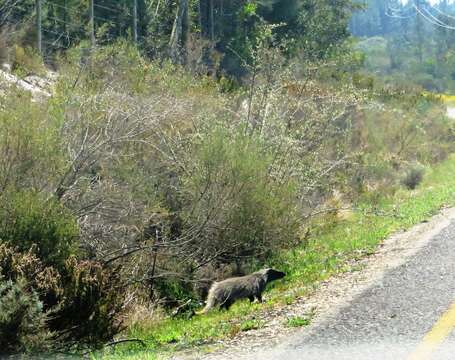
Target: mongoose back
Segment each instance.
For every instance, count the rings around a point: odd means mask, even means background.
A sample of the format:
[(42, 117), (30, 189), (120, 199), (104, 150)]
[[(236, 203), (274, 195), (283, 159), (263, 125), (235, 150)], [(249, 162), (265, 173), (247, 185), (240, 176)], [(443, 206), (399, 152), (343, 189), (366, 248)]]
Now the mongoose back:
[(208, 294), (206, 305), (202, 312), (202, 313), (206, 313), (215, 306), (228, 310), (231, 305), (238, 299), (248, 298), (251, 302), (255, 299), (262, 303), (262, 293), (269, 282), (283, 278), (286, 273), (269, 268), (267, 268), (245, 276), (230, 278), (219, 282), (215, 282), (211, 287)]

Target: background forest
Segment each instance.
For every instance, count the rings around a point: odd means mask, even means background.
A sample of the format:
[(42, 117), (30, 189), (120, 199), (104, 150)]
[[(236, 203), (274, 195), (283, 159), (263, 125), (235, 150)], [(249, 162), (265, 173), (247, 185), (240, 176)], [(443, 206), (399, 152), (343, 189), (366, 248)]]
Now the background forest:
[[(199, 1), (191, 0), (172, 1), (168, 0), (137, 0), (137, 38), (143, 53), (155, 58), (171, 56), (174, 60), (193, 66), (196, 71), (216, 71), (221, 67), (224, 71), (237, 75), (245, 74), (243, 62), (251, 59), (250, 47), (260, 41), (260, 24), (275, 24), (275, 36), (281, 40), (287, 40), (288, 52), (299, 53), (306, 58), (315, 58), (325, 56), (337, 45), (349, 36), (347, 25), (355, 3), (351, 0), (324, 1), (302, 0), (275, 0), (253, 1), (244, 0), (228, 1), (203, 0)], [(42, 0), (43, 35), (45, 39), (45, 51), (50, 52), (67, 48), (89, 38), (90, 7), (89, 1), (73, 0)], [(94, 26), (98, 45), (121, 37), (133, 38), (133, 16), (134, 0), (96, 0), (94, 4)], [(24, 21), (26, 25), (21, 27), (22, 34), (18, 34), (26, 45), (36, 45), (36, 30), (34, 14), (35, 0), (3, 0), (0, 4), (0, 24), (5, 25)]]
[(366, 66), (368, 70), (381, 75), (385, 75), (392, 82), (413, 82), (431, 91), (442, 92), (447, 91), (453, 93), (455, 89), (455, 55), (454, 50), (455, 2), (444, 0), (432, 5), (426, 1), (416, 2), (419, 6), (417, 10), (412, 6), (414, 2), (403, 3), (399, 1), (370, 0), (366, 3), (366, 10), (354, 14), (350, 26), (353, 35), (359, 38), (358, 48), (366, 54)]
[[(428, 169), (447, 160), (454, 149), (455, 128), (438, 98), (422, 90), (451, 90), (451, 31), (443, 31), (414, 16), (407, 22), (396, 19), (407, 6), (376, 0), (363, 5), (351, 0), (199, 0), (95, 0), (41, 0), (41, 22), (37, 22), (36, 1), (0, 0), (0, 173), (0, 355), (28, 352), (81, 352), (102, 347), (117, 337), (133, 334), (138, 345), (154, 349), (164, 344), (193, 345), (242, 332), (234, 316), (246, 316), (255, 306), (242, 304), (227, 315), (217, 313), (201, 317), (194, 313), (201, 306), (212, 281), (274, 265), (288, 273), (282, 289), (303, 283), (308, 287), (371, 250), (388, 232), (416, 221), (442, 203), (426, 199), (420, 215), (404, 209), (407, 196), (415, 197)], [(23, 83), (40, 87), (39, 96), (23, 89)], [(385, 229), (365, 235), (365, 229), (379, 228), (383, 218)], [(37, 47), (41, 23), (42, 52)], [(279, 296), (290, 304), (293, 296)]]

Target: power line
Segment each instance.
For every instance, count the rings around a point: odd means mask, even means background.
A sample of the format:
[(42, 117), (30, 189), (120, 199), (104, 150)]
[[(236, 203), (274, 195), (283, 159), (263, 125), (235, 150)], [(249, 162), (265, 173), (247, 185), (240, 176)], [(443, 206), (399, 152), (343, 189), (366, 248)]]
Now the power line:
[(415, 17), (416, 14), (414, 13), (411, 14), (406, 16), (404, 15), (397, 14), (393, 13), (389, 13), (386, 9), (385, 15), (392, 18), (405, 19), (409, 19)]
[(84, 26), (85, 25), (78, 24), (71, 22), (66, 21), (52, 16), (47, 16), (46, 18), (50, 20), (53, 20), (57, 22), (71, 26), (77, 28), (83, 28)]
[(119, 13), (122, 11), (120, 9), (116, 9), (108, 7), (104, 5), (99, 5), (101, 4), (94, 3), (94, 5), (95, 7), (104, 9), (118, 14)]
[(386, 16), (393, 17), (391, 18), (408, 19), (414, 17), (415, 17), (416, 14), (412, 7), (404, 8), (405, 7), (397, 8), (392, 6), (389, 0), (386, 4), (386, 8), (385, 12)]
[(436, 6), (433, 6), (432, 8), (442, 15), (443, 15), (451, 19), (455, 19), (455, 16), (453, 16), (442, 11)]
[(409, 7), (403, 6), (396, 8), (398, 7), (393, 7), (389, 0), (387, 3), (387, 8), (393, 12), (397, 13), (398, 12), (402, 12), (407, 10), (411, 10), (413, 8)]
[[(118, 4), (118, 1), (114, 0), (101, 4), (95, 3), (101, 0), (90, 0), (91, 10), (80, 6), (71, 5), (59, 0), (37, 0), (35, 6), (23, 7), (23, 0), (0, 0), (0, 28), (4, 26), (13, 26), (24, 22), (34, 18), (36, 19), (38, 36), (38, 49), (40, 49), (42, 43), (58, 48), (66, 48), (58, 44), (64, 43), (69, 45), (75, 42), (79, 42), (86, 37), (85, 30), (89, 23), (93, 24), (96, 19), (100, 23), (108, 23), (112, 29), (122, 29), (128, 25), (129, 19), (134, 11), (133, 32), (137, 30), (137, 2), (135, 1), (133, 10)], [(43, 33), (46, 34), (47, 39), (41, 39), (39, 35)], [(52, 11), (46, 11), (40, 7), (43, 5)], [(94, 14), (94, 9), (98, 10), (100, 16)], [(17, 21), (10, 19), (14, 16)], [(55, 9), (62, 9), (63, 11), (58, 11)], [(137, 35), (134, 36), (137, 43)], [(65, 29), (59, 24), (63, 24)], [(43, 25), (48, 25), (44, 29)], [(64, 12), (64, 16), (60, 13)], [(79, 34), (82, 30), (83, 34)], [(111, 17), (115, 19), (108, 19)]]
[(419, 7), (414, 4), (415, 5), (413, 5), (415, 9), (425, 20), (434, 25), (451, 30), (455, 30), (455, 27), (441, 22), (437, 22), (433, 20), (422, 12), (422, 11)]
[(62, 5), (59, 4), (51, 0), (44, 0), (42, 1), (46, 2), (52, 6), (54, 6), (58, 8), (64, 9), (70, 12), (80, 15), (84, 15), (86, 13), (82, 11), (74, 8)]
[(426, 11), (424, 12), (432, 19), (436, 22), (440, 24), (442, 26), (449, 26), (449, 24), (447, 24), (442, 21), (433, 15), (428, 8), (424, 7), (426, 8), (422, 8), (422, 11)]
[(79, 41), (82, 39), (69, 35), (69, 33), (67, 32), (58, 32), (46, 29), (44, 29), (41, 31), (48, 33), (59, 36), (64, 35), (65, 37), (65, 38), (77, 41)]
[[(385, 15), (390, 17), (404, 19), (408, 19), (413, 17), (416, 15), (420, 16), (430, 24), (450, 30), (455, 30), (455, 26), (451, 26), (451, 25), (441, 20), (431, 13), (430, 9), (436, 10), (441, 14), (451, 18), (455, 19), (455, 17), (449, 15), (445, 13), (439, 9), (435, 6), (430, 6), (425, 0), (422, 5), (421, 0), (414, 0), (411, 5), (408, 9), (404, 8), (397, 8), (392, 6), (389, 0), (387, 3), (387, 7), (385, 13)], [(407, 14), (406, 11), (411, 10), (414, 12), (411, 14)]]

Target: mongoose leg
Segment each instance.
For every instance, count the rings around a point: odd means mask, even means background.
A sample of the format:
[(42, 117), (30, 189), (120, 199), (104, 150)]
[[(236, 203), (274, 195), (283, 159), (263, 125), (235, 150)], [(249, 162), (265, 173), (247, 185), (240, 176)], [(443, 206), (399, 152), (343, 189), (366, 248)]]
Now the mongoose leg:
[(221, 306), (220, 305), (221, 309), (229, 310), (229, 309), (232, 304), (232, 302), (228, 300), (226, 300)]

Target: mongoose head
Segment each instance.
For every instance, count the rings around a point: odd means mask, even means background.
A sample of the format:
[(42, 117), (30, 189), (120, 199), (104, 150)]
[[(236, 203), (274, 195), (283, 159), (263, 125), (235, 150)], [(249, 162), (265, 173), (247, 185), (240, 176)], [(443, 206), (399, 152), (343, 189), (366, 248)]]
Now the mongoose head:
[(265, 275), (265, 277), (267, 282), (269, 282), (280, 279), (286, 276), (287, 275), (283, 272), (270, 268), (266, 268), (266, 269), (260, 271)]

